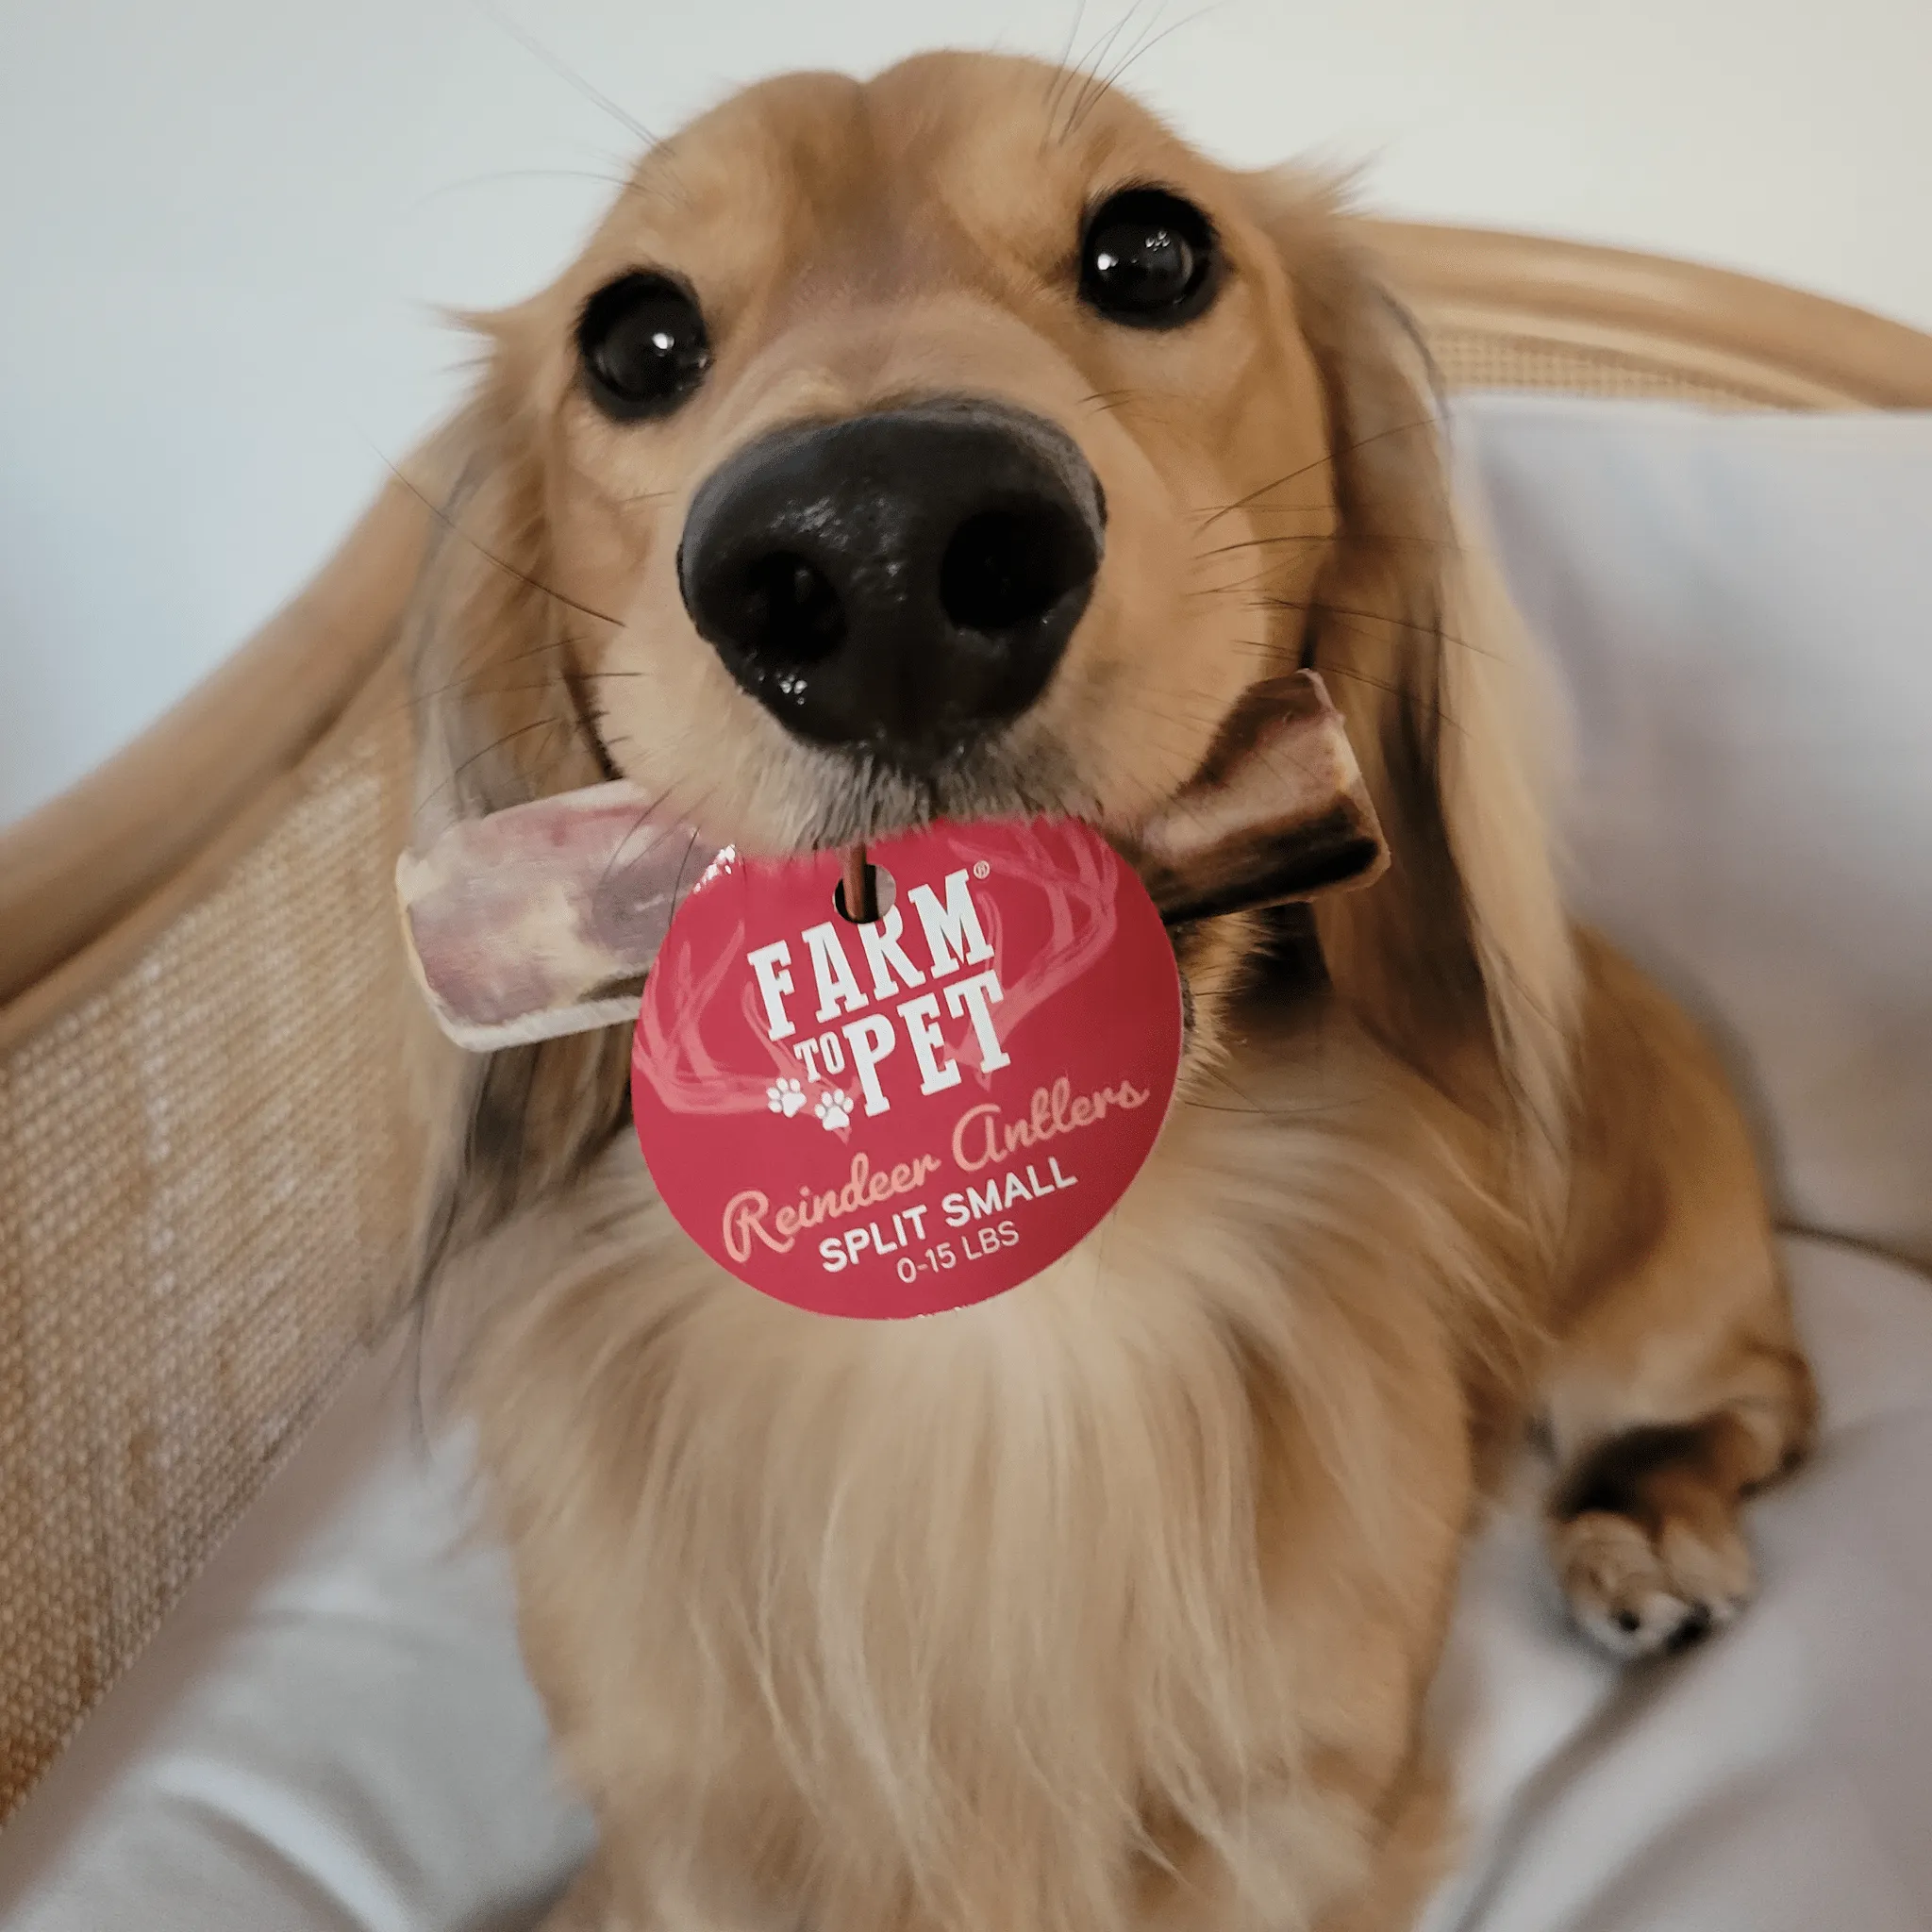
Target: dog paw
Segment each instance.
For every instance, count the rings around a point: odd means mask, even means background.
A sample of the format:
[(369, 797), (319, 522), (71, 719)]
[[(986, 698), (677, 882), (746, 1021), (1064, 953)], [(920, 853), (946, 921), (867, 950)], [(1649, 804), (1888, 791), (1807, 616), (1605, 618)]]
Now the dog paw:
[(1749, 1550), (1730, 1516), (1699, 1522), (1686, 1516), (1664, 1515), (1655, 1528), (1629, 1516), (1591, 1510), (1551, 1527), (1552, 1554), (1559, 1583), (1576, 1625), (1611, 1654), (1625, 1660), (1686, 1649), (1733, 1621), (1751, 1594), (1754, 1574)]
[(1550, 1500), (1549, 1544), (1556, 1573), (1576, 1624), (1612, 1654), (1628, 1659), (1688, 1647), (1733, 1620), (1752, 1591), (1754, 1567), (1739, 1524), (1741, 1454), (1754, 1446), (1748, 1431), (1735, 1417), (1721, 1412), (1693, 1424), (1641, 1424), (1611, 1436), (1583, 1457)]
[(821, 1097), (814, 1111), (823, 1127), (829, 1132), (841, 1131), (848, 1125), (853, 1112), (852, 1101), (841, 1091), (832, 1089)]
[(801, 1082), (794, 1077), (781, 1077), (767, 1089), (768, 1108), (789, 1119), (805, 1108), (807, 1100)]

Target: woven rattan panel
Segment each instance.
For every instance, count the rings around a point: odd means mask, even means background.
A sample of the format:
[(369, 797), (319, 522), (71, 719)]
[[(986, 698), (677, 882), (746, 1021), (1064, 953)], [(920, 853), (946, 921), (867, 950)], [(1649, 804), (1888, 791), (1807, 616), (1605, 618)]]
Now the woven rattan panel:
[(10, 1807), (157, 1623), (319, 1406), (394, 1292), (409, 1186), (397, 1115), (400, 1014), (388, 876), (404, 810), (405, 724), (396, 708), (315, 772), (313, 784), (214, 891), (184, 912), (125, 974), (0, 1059), (0, 1815)]
[(1426, 330), (1430, 348), (1447, 390), (1520, 390), (1551, 391), (1582, 395), (1662, 399), (1721, 407), (1789, 407), (1788, 400), (1772, 391), (1720, 384), (1656, 361), (1536, 337), (1439, 325)]

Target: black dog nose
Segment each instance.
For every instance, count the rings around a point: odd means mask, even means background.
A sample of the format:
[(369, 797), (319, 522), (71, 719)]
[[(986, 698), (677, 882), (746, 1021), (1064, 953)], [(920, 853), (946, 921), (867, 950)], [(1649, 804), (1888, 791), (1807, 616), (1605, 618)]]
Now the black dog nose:
[(929, 761), (1025, 708), (1045, 687), (1088, 601), (1101, 557), (1105, 505), (1096, 477), (1071, 438), (1044, 420), (991, 402), (935, 402), (775, 432), (736, 453), (701, 485), (688, 515), (677, 564), (683, 597), (693, 622), (741, 684), (797, 733), (821, 742), (861, 745), (898, 760)]

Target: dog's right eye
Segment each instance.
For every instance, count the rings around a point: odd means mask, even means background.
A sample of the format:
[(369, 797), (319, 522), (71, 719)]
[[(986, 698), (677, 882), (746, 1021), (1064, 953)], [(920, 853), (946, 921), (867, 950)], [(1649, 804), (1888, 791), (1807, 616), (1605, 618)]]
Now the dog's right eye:
[(1085, 302), (1114, 322), (1141, 329), (1174, 328), (1201, 315), (1212, 301), (1220, 279), (1220, 258), (1213, 225), (1200, 209), (1167, 190), (1139, 186), (1116, 192), (1089, 214), (1081, 242), (1080, 291)]
[(605, 286), (588, 300), (579, 318), (576, 338), (585, 390), (598, 408), (614, 420), (627, 422), (665, 414), (675, 408), (702, 383), (712, 358), (702, 313), (690, 291), (662, 273), (632, 272)]

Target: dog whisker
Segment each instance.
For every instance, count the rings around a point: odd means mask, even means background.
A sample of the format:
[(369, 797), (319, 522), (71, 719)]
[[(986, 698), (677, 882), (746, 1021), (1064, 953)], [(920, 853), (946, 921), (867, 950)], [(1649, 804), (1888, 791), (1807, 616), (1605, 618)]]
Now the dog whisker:
[(1074, 79), (1073, 52), (1084, 16), (1086, 0), (1076, 0), (1058, 58), (1045, 92), (1041, 148), (1045, 146), (1048, 133), (1054, 125), (1061, 99)]
[[(1274, 571), (1265, 568), (1252, 575), (1226, 583), (1194, 586), (1178, 594), (1190, 600), (1233, 596), (1255, 591), (1274, 578)], [(1266, 608), (1259, 599), (1246, 608)]]
[[(673, 788), (667, 788), (643, 806), (628, 829), (615, 844), (598, 881), (600, 888), (607, 882), (629, 843), (649, 821), (660, 811), (669, 799)], [(693, 826), (686, 858), (698, 841), (698, 834)], [(681, 884), (683, 874), (681, 863), (676, 884)], [(677, 891), (675, 884), (673, 897), (674, 906), (677, 901)], [(678, 813), (679, 818), (688, 820), (690, 814)]]
[(542, 168), (497, 170), (441, 183), (425, 192), (415, 204), (420, 209), (447, 195), (477, 188), (524, 181), (558, 179), (600, 182), (623, 192), (630, 192), (635, 185), (628, 175), (592, 169)]
[(481, 760), (511, 742), (522, 739), (538, 730), (546, 730), (553, 733), (558, 728), (569, 729), (574, 720), (546, 716), (504, 732), (458, 762), (441, 782), (425, 794), (419, 806), (419, 810), (439, 798), (444, 791), (456, 788), (462, 775)]
[[(562, 673), (541, 677), (538, 682), (503, 685), (485, 685), (480, 680), (537, 657), (565, 649), (584, 640), (563, 640), (510, 653), (441, 684), (415, 692), (408, 702), (416, 707), (454, 691), (464, 691), (478, 696), (554, 690), (562, 679)], [(574, 675), (586, 681), (625, 680), (645, 676), (642, 671), (618, 668), (602, 670), (577, 669)]]
[(1202, 528), (1289, 484), (1325, 468), (1334, 468), (1341, 459), (1391, 436), (1435, 430), (1439, 420), (1431, 413), (1367, 434), (1339, 447), (1325, 451), (1320, 458), (1302, 465), (1228, 503), (1206, 512), (1194, 513), (1202, 518)]
[(1274, 536), (1258, 537), (1191, 553), (1192, 560), (1197, 563), (1204, 562), (1208, 558), (1242, 550), (1298, 544), (1306, 545), (1328, 541), (1328, 532), (1289, 533)]
[(670, 500), (677, 492), (670, 490), (654, 490), (628, 493), (613, 492), (605, 488), (602, 481), (575, 461), (566, 461), (563, 467), (594, 492), (603, 503), (613, 508), (628, 508), (650, 503)]
[[(1368, 527), (1350, 522), (1338, 528), (1335, 535), (1359, 544), (1410, 544), (1437, 548), (1451, 556), (1462, 554), (1462, 546), (1457, 536), (1434, 534), (1418, 531), (1387, 531)], [(1245, 506), (1250, 516), (1268, 517), (1317, 514), (1328, 515), (1326, 508), (1306, 505), (1269, 506), (1262, 503)]]
[(1069, 72), (1078, 84), (1065, 116), (1055, 126), (1053, 138), (1057, 144), (1064, 144), (1073, 132), (1074, 119), (1086, 102), (1089, 91), (1096, 83), (1100, 66), (1146, 0), (1132, 0), (1132, 4), (1101, 37), (1086, 56), (1071, 65)]
[(1158, 21), (1158, 9), (1140, 37), (1093, 90), (1077, 104), (1067, 131), (1069, 139), (1098, 104), (1140, 59), (1171, 36), (1219, 9), (1222, 0), (1209, 0), (1209, 4), (1158, 31), (1153, 31)]
[[(401, 708), (415, 709), (430, 700), (459, 691), (477, 697), (521, 692), (554, 691), (568, 685), (571, 675), (591, 680), (637, 677), (644, 674), (625, 670), (585, 671), (574, 664), (568, 655), (576, 645), (591, 641), (588, 637), (569, 635), (500, 654), (440, 684), (413, 694)], [(542, 677), (539, 683), (520, 685), (487, 685), (480, 681), (535, 658), (555, 653), (564, 654), (564, 669)], [(483, 654), (480, 646), (471, 654), (471, 662)]]
[[(466, 691), (469, 695), (482, 697), (555, 692), (564, 681), (561, 677), (531, 683), (478, 685), (475, 680), (487, 676), (493, 666), (410, 697), (396, 708), (399, 711), (417, 711), (433, 700), (458, 691)], [(625, 671), (582, 672), (575, 675), (581, 679), (595, 681), (641, 677), (644, 673)]]
[[(1299, 599), (1267, 593), (1252, 594), (1242, 608), (1254, 611), (1295, 611), (1314, 621), (1327, 618), (1355, 620), (1355, 635), (1372, 636), (1371, 626), (1382, 625), (1499, 661), (1507, 661), (1503, 654), (1489, 649), (1467, 638), (1446, 630), (1436, 621), (1406, 618), (1391, 610), (1367, 610), (1342, 606), (1324, 598)], [(1235, 596), (1256, 591), (1270, 575), (1265, 571), (1240, 582), (1196, 587), (1179, 593), (1190, 600)]]
[(1504, 655), (1476, 644), (1474, 641), (1446, 631), (1438, 623), (1404, 618), (1388, 611), (1351, 608), (1324, 600), (1307, 601), (1277, 597), (1269, 597), (1258, 600), (1265, 608), (1300, 611), (1314, 617), (1328, 616), (1357, 620), (1361, 625), (1385, 625), (1406, 631), (1414, 632), (1495, 661), (1507, 661)]
[(559, 78), (625, 129), (632, 137), (648, 148), (658, 145), (658, 138), (640, 121), (597, 88), (491, 0), (475, 0), (479, 8), (491, 21)]
[(1123, 408), (1131, 402), (1144, 403), (1155, 400), (1177, 402), (1181, 399), (1163, 392), (1131, 388), (1092, 392), (1079, 399), (1079, 406), (1092, 408), (1100, 414)]
[(1324, 679), (1336, 678), (1378, 690), (1428, 715), (1436, 724), (1445, 725), (1461, 735), (1466, 728), (1443, 709), (1439, 702), (1427, 698), (1421, 692), (1352, 667), (1333, 664), (1324, 664), (1316, 667)]
[(586, 605), (544, 583), (526, 571), (497, 555), (461, 526), (450, 513), (425, 493), (396, 463), (385, 457), (381, 459), (393, 476), (454, 536), (465, 543), (495, 568), (537, 592), (579, 614), (619, 629), (623, 621)]

